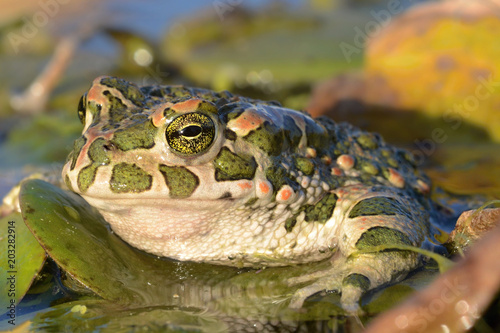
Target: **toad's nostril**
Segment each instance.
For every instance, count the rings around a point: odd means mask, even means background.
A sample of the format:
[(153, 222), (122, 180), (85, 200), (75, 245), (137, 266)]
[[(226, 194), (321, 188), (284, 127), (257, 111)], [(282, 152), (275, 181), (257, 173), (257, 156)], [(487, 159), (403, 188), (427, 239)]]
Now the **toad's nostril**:
[(105, 144), (102, 147), (107, 151), (112, 151), (116, 150), (116, 146), (113, 143), (109, 142)]

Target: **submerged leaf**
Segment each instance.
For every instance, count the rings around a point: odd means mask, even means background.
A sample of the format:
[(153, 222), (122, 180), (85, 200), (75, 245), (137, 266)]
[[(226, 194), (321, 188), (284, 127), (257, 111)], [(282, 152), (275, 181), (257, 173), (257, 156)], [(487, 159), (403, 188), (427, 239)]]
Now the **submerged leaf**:
[[(45, 331), (58, 332), (67, 331), (121, 332), (141, 331), (148, 332), (223, 332), (228, 330), (229, 326), (219, 317), (215, 313), (205, 312), (195, 309), (181, 309), (173, 307), (148, 307), (126, 310), (112, 303), (100, 300), (84, 299), (58, 305), (43, 313), (38, 314), (32, 321), (30, 329), (36, 331)], [(236, 320), (232, 319), (234, 325)]]

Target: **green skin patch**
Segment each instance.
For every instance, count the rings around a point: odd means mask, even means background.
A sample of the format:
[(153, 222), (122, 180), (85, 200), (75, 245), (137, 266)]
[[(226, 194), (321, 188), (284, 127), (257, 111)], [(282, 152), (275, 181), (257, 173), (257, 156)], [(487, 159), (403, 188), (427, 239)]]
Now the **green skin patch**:
[(328, 193), (317, 203), (313, 205), (307, 205), (304, 207), (305, 213), (306, 211), (305, 220), (307, 222), (313, 222), (326, 223), (331, 217), (335, 208), (336, 204), (338, 198), (336, 194), (332, 193)]
[(300, 141), (302, 134), (301, 130), (297, 126), (294, 120), (288, 116), (284, 116), (284, 125), (282, 128), (270, 123), (267, 121), (263, 123), (260, 127), (252, 131), (243, 138), (247, 141), (258, 147), (267, 153), (272, 156), (277, 156), (283, 153), (283, 151), (291, 148), (292, 151), (296, 149)]
[(218, 111), (219, 116), (223, 121), (226, 125), (229, 121), (234, 119), (238, 117), (244, 112), (246, 108), (250, 108), (254, 106), (253, 105), (248, 103), (238, 103), (238, 105), (233, 105), (231, 104), (220, 107)]
[(355, 273), (353, 273), (344, 278), (342, 283), (344, 287), (345, 286), (349, 285), (358, 288), (363, 291), (367, 291), (370, 287), (370, 280), (365, 276), (361, 274)]
[(150, 120), (146, 120), (137, 123), (125, 129), (116, 131), (111, 142), (117, 146), (120, 150), (125, 151), (136, 149), (148, 149), (152, 148), (155, 144), (154, 138), (156, 133), (157, 129)]
[(285, 221), (285, 228), (287, 232), (291, 232), (296, 224), (297, 222), (297, 218), (298, 214), (295, 214), (295, 215), (289, 218)]
[(359, 165), (362, 171), (370, 175), (377, 175), (379, 171), (378, 167), (373, 163), (365, 160), (361, 162), (360, 161)]
[(177, 98), (188, 97), (192, 96), (192, 95), (191, 91), (190, 91), (184, 87), (178, 86), (172, 86), (174, 87), (169, 87), (167, 91), (166, 90), (166, 94), (171, 95)]
[(140, 89), (136, 86), (131, 84), (125, 80), (113, 77), (106, 77), (101, 80), (100, 83), (111, 88), (117, 89), (126, 99), (131, 101), (137, 106), (142, 106), (144, 102), (145, 98), (143, 94)]
[(372, 134), (367, 133), (362, 135), (357, 138), (357, 141), (363, 148), (371, 150), (378, 148), (378, 144), (376, 139), (373, 134)]
[(235, 141), (237, 138), (237, 137), (236, 133), (228, 129), (225, 129), (224, 134), (225, 138), (231, 141)]
[(294, 189), (298, 188), (298, 184), (295, 180), (290, 177), (288, 170), (281, 165), (279, 158), (275, 158), (271, 164), (271, 166), (266, 169), (266, 178), (272, 185), (275, 191), (279, 190), (283, 185), (289, 185)]
[(85, 137), (80, 137), (79, 139), (75, 140), (74, 144), (73, 149), (69, 155), (68, 156), (68, 160), (71, 159), (71, 165), (70, 170), (74, 170), (77, 160), (81, 150), (86, 143), (87, 141)]
[(314, 172), (314, 164), (310, 159), (303, 157), (297, 157), (295, 160), (295, 165), (297, 169), (301, 171), (306, 175), (312, 175)]
[(125, 119), (129, 118), (132, 114), (126, 105), (122, 101), (120, 98), (114, 96), (108, 91), (104, 91), (103, 93), (108, 99), (108, 106), (109, 122), (112, 124), (116, 124), (121, 122)]
[[(146, 95), (150, 97), (155, 97), (162, 100), (167, 100), (175, 104), (175, 103), (184, 101), (194, 97), (202, 99), (215, 104), (222, 103), (222, 105), (227, 104), (227, 100), (234, 96), (228, 92), (216, 92), (200, 88), (173, 86), (147, 86), (145, 87), (141, 87), (141, 91)], [(201, 106), (201, 110), (205, 108), (205, 106)]]
[(410, 239), (401, 231), (386, 227), (373, 227), (362, 234), (356, 244), (356, 248), (360, 250), (365, 250), (376, 246), (383, 245), (412, 245)]
[(206, 101), (203, 101), (198, 105), (197, 110), (200, 110), (217, 115), (218, 111), (218, 110), (213, 104)]
[[(365, 250), (369, 251), (374, 247), (382, 245), (388, 246), (407, 245), (413, 245), (407, 235), (400, 231), (386, 227), (373, 227), (362, 234), (356, 244), (356, 248), (361, 251)], [(382, 251), (385, 256), (389, 256), (393, 260), (407, 260), (412, 256), (416, 256), (416, 253), (408, 250), (401, 250), (396, 248), (394, 249), (389, 249)]]
[(168, 107), (163, 110), (163, 115), (165, 118), (169, 118), (176, 114), (176, 113), (172, 108)]
[(254, 157), (248, 156), (243, 156), (235, 154), (225, 147), (223, 147), (213, 162), (215, 170), (215, 177), (216, 181), (222, 181), (246, 179), (250, 180), (253, 179), (256, 171), (257, 165)]
[(336, 204), (338, 198), (336, 194), (332, 193), (328, 193), (317, 203), (314, 205), (305, 205), (292, 216), (285, 221), (285, 228), (287, 232), (291, 232), (296, 224), (298, 215), (304, 211), (305, 215), (304, 220), (307, 222), (316, 222), (324, 224), (330, 219), (332, 215), (335, 208)]
[(95, 164), (91, 164), (81, 169), (78, 175), (77, 181), (78, 187), (82, 193), (85, 193), (92, 184), (93, 184), (97, 170), (97, 166)]
[(88, 152), (89, 158), (96, 164), (100, 166), (101, 165), (107, 165), (110, 163), (110, 159), (108, 155), (109, 154), (106, 148), (105, 147), (107, 143), (105, 139), (101, 138), (94, 140), (90, 146)]
[(367, 199), (363, 200), (357, 203), (349, 213), (349, 218), (355, 218), (361, 216), (384, 215), (394, 215), (403, 213), (400, 204), (395, 199), (386, 197), (374, 197)]
[(170, 197), (175, 198), (186, 198), (190, 196), (195, 190), (199, 185), (199, 180), (197, 176), (187, 169), (183, 167), (160, 165), (159, 170), (164, 177), (166, 185), (169, 189), (169, 193)]
[[(101, 138), (94, 140), (90, 146), (88, 150), (88, 155), (92, 163), (80, 170), (77, 180), (78, 187), (81, 191), (83, 193), (87, 191), (89, 187), (93, 184), (97, 170), (98, 166), (108, 165), (110, 162), (107, 149), (104, 147), (106, 144), (106, 140)], [(75, 142), (75, 147), (73, 153), (78, 156), (83, 146), (79, 148), (80, 143)], [(79, 150), (77, 151), (77, 147)]]
[(386, 159), (385, 160), (388, 166), (392, 167), (397, 169), (399, 167), (399, 163), (398, 159), (391, 150), (387, 148), (382, 148), (381, 151), (382, 160)]
[(113, 167), (112, 175), (110, 181), (110, 188), (112, 192), (119, 193), (137, 193), (146, 191), (151, 189), (152, 183), (152, 176), (134, 164), (120, 163)]
[(330, 143), (328, 133), (316, 122), (310, 118), (304, 118), (306, 122), (306, 127), (307, 145), (311, 147), (315, 147), (318, 149), (322, 148), (326, 148)]
[(284, 118), (284, 124), (282, 129), (284, 138), (287, 143), (293, 148), (296, 148), (299, 144), (303, 133), (297, 125), (293, 118), (290, 117), (285, 115), (283, 118)]
[(259, 199), (255, 197), (250, 199), (245, 203), (245, 206), (249, 207), (256, 203), (258, 200)]
[(283, 151), (282, 147), (284, 142), (283, 138), (279, 133), (281, 129), (267, 121), (265, 121), (260, 127), (252, 131), (244, 137), (244, 141), (245, 140), (259, 148), (271, 156), (275, 156), (280, 155)]
[[(349, 153), (349, 149), (351, 145), (349, 141), (339, 141), (335, 144), (335, 148), (333, 151), (334, 155), (338, 155), (337, 156), (344, 154), (348, 154)], [(356, 163), (355, 164), (356, 166)]]
[(86, 112), (90, 113), (92, 116), (92, 122), (93, 124), (97, 124), (101, 122), (101, 109), (102, 109), (101, 105), (100, 105), (93, 101), (89, 101), (86, 108)]
[(75, 192), (72, 186), (70, 179), (68, 175), (66, 175), (64, 179), (65, 184), (71, 192)]

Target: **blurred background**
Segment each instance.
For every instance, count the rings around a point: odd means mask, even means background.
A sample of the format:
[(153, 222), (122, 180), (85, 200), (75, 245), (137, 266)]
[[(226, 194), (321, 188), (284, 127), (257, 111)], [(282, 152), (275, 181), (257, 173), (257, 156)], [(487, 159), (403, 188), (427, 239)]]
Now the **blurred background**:
[(277, 100), (287, 107), (308, 111), (315, 116), (325, 114), (337, 121), (348, 121), (367, 130), (379, 132), (390, 142), (410, 149), (437, 185), (456, 193), (464, 194), (479, 193), (498, 198), (500, 191), (500, 112), (500, 45), (497, 41), (500, 31), (500, 6), (497, 0), (457, 1), (376, 0), (309, 0), (270, 1), (252, 0), (174, 1), (156, 0), (134, 1), (1, 0), (0, 27), (0, 192), (4, 193), (28, 166), (63, 161), (81, 129), (76, 113), (78, 100), (96, 76), (107, 74), (124, 77), (141, 85), (180, 84), (223, 90), (267, 100)]

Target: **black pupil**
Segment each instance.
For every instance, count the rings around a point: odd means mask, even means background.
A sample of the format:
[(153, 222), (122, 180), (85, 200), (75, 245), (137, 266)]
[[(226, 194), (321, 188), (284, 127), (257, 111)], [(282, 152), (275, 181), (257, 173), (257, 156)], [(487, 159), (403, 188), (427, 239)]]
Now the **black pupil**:
[(202, 128), (199, 126), (194, 125), (190, 125), (190, 126), (185, 127), (179, 131), (182, 136), (187, 137), (195, 137), (199, 135), (202, 131)]

